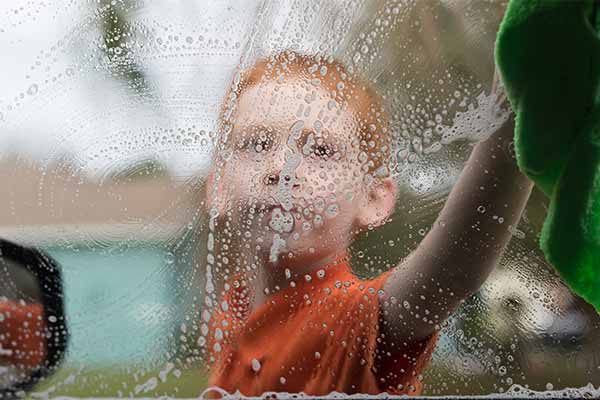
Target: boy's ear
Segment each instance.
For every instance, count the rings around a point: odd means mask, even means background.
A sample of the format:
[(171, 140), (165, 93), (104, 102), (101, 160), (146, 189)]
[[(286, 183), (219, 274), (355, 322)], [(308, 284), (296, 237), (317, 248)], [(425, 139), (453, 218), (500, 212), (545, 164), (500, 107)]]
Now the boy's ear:
[(373, 185), (367, 189), (366, 199), (365, 203), (358, 212), (357, 221), (360, 228), (364, 228), (370, 226), (380, 226), (391, 216), (394, 211), (398, 189), (395, 180), (391, 178), (385, 178), (385, 179)]

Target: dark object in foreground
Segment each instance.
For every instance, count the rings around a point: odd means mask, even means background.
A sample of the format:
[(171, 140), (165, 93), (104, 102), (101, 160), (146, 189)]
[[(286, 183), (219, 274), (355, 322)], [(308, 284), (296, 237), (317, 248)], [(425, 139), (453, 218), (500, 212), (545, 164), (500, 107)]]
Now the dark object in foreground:
[(68, 331), (64, 315), (64, 305), (60, 269), (56, 261), (37, 249), (26, 247), (0, 239), (0, 400), (20, 397), (37, 382), (56, 370), (63, 358), (67, 345)]

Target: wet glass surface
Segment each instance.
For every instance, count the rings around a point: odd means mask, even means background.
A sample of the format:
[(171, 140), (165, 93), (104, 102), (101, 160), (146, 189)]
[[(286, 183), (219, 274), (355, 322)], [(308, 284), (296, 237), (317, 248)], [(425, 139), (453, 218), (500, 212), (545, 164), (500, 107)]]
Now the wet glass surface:
[[(435, 221), (473, 148), (505, 125), (509, 115), (494, 85), (493, 44), (505, 1), (385, 1), (381, 0), (166, 2), (122, 1), (16, 1), (0, 4), (0, 47), (5, 55), (0, 80), (0, 227), (0, 237), (45, 250), (61, 264), (70, 337), (62, 368), (32, 389), (38, 396), (197, 397), (213, 383), (227, 383), (228, 374), (255, 382), (268, 375), (274, 391), (292, 392), (310, 376), (328, 375), (334, 389), (385, 391), (379, 370), (392, 371), (395, 390), (433, 395), (521, 394), (528, 389), (543, 391), (600, 385), (599, 318), (593, 308), (571, 293), (547, 262), (537, 244), (548, 201), (535, 188), (518, 225), (504, 224), (512, 237), (505, 252), (483, 285), (447, 319), (435, 317), (401, 296), (391, 299), (378, 278), (408, 258), (427, 234), (445, 221)], [(417, 369), (413, 359), (403, 371), (380, 360), (389, 351), (392, 365), (412, 350), (419, 359), (412, 319), (436, 321), (430, 359)], [(406, 324), (397, 332), (383, 330), (384, 302), (396, 302)], [(502, 226), (506, 214), (489, 212), (483, 205), (471, 211)], [(340, 383), (348, 370), (370, 384)], [(442, 289), (453, 277), (450, 271), (447, 278), (432, 284)], [(390, 190), (370, 190), (387, 179)], [(280, 350), (278, 346), (293, 342), (296, 350)], [(411, 348), (393, 354), (393, 346)]]

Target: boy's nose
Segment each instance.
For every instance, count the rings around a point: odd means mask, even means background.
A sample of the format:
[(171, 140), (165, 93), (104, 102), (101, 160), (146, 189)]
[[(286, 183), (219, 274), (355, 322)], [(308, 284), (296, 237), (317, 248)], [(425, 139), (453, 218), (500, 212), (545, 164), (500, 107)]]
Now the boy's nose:
[(268, 186), (274, 185), (278, 185), (280, 177), (279, 173), (275, 173), (271, 172), (266, 174), (265, 174), (263, 178), (263, 183)]
[(266, 186), (277, 186), (283, 180), (286, 184), (293, 180), (295, 181), (293, 187), (298, 187), (298, 179), (302, 174), (300, 171), (301, 165), (297, 166), (292, 172), (286, 166), (287, 161), (286, 158), (285, 151), (275, 151), (270, 154), (270, 159), (264, 161), (263, 170), (262, 183)]
[[(269, 172), (264, 175), (262, 181), (265, 186), (278, 186), (281, 179), (289, 183), (292, 179), (291, 176), (287, 175), (282, 176), (280, 172)], [(292, 189), (297, 190), (301, 187), (297, 179), (292, 185)]]

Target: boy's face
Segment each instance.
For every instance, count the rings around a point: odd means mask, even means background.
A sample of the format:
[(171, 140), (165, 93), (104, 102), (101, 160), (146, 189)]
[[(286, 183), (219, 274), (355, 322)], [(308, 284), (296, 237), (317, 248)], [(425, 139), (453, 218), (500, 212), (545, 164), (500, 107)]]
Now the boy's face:
[(222, 215), (228, 213), (234, 225), (250, 243), (272, 261), (285, 257), (286, 264), (318, 262), (328, 256), (338, 254), (346, 249), (355, 229), (361, 226), (361, 212), (367, 205), (367, 191), (361, 166), (369, 158), (361, 150), (358, 139), (359, 120), (351, 108), (341, 109), (324, 88), (300, 79), (293, 79), (280, 83), (269, 81), (251, 86), (241, 93), (232, 121), (233, 128), (227, 141), (229, 157), (216, 185), (218, 189), (218, 206)]

